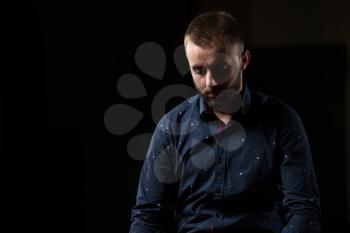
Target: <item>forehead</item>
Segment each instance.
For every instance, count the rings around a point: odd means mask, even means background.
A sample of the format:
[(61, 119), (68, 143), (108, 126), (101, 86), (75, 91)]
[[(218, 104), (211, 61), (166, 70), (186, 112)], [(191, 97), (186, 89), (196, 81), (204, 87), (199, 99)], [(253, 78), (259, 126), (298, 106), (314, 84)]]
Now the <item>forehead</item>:
[(238, 54), (239, 50), (239, 46), (235, 45), (224, 46), (219, 47), (214, 45), (214, 44), (203, 47), (204, 46), (199, 46), (194, 43), (190, 40), (188, 40), (185, 46), (186, 54), (187, 57), (190, 63), (198, 63), (209, 62), (211, 61), (220, 59), (221, 60), (231, 60), (235, 54)]

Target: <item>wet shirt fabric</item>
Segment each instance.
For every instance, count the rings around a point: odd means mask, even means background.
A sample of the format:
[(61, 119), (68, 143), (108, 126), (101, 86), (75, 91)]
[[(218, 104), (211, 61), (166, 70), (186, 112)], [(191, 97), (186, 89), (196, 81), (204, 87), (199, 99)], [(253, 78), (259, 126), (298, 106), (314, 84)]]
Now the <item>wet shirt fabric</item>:
[(156, 127), (141, 171), (135, 205), (132, 210), (130, 233), (177, 232), (181, 233), (208, 232), (252, 232), (261, 233), (265, 232), (282, 233), (302, 232), (315, 233), (320, 232), (320, 198), (307, 135), (299, 116), (292, 107), (276, 98), (251, 89), (245, 83), (241, 94), (241, 105), (227, 124), (219, 120), (209, 109), (201, 96), (196, 95), (188, 99), (163, 116)]

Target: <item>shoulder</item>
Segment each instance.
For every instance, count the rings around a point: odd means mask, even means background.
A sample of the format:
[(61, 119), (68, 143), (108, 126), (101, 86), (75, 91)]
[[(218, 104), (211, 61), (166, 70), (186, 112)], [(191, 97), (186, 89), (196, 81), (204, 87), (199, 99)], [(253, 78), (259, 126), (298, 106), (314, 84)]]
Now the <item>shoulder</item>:
[(277, 97), (260, 91), (255, 90), (251, 90), (251, 112), (254, 114), (276, 121), (276, 120), (281, 121), (285, 120), (287, 118), (298, 118), (299, 120), (299, 116), (297, 112), (293, 106)]
[(166, 131), (173, 129), (175, 126), (181, 123), (181, 125), (190, 124), (191, 120), (191, 119), (196, 120), (199, 116), (199, 110), (200, 100), (199, 95), (195, 95), (186, 99), (161, 117), (161, 118), (157, 124), (157, 129), (162, 129)]
[(197, 109), (199, 110), (199, 95), (195, 95), (186, 99), (182, 102), (176, 106), (163, 116), (165, 117), (163, 118), (167, 118), (172, 120), (176, 119), (180, 116), (183, 116), (191, 113)]

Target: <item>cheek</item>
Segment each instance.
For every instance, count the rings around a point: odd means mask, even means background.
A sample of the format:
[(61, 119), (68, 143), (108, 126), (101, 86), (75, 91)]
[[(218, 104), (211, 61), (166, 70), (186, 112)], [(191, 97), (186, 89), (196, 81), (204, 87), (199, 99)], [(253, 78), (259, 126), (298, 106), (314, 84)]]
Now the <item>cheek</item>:
[(231, 71), (231, 77), (234, 81), (235, 80), (239, 77), (241, 70), (239, 66), (235, 66)]
[(202, 77), (197, 76), (193, 76), (193, 81), (197, 87), (201, 88), (205, 87), (205, 79)]

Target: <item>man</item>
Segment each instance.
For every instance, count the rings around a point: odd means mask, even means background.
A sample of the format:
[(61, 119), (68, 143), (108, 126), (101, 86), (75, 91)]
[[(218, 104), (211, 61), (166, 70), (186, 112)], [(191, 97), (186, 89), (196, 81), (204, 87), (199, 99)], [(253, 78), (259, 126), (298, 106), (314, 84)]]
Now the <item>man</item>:
[(243, 72), (249, 64), (250, 54), (245, 48), (236, 19), (226, 12), (208, 12), (194, 18), (186, 30), (184, 44), (194, 83), (198, 93), (173, 109), (160, 120), (153, 135), (140, 176), (136, 204), (132, 211), (131, 233), (166, 232), (272, 232), (276, 233), (299, 232), (320, 233), (320, 199), (307, 136), (299, 116), (292, 107), (274, 97), (249, 89), (243, 78)]

